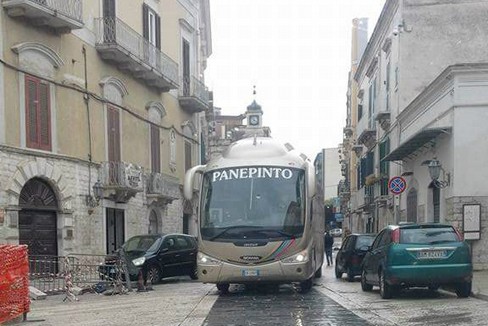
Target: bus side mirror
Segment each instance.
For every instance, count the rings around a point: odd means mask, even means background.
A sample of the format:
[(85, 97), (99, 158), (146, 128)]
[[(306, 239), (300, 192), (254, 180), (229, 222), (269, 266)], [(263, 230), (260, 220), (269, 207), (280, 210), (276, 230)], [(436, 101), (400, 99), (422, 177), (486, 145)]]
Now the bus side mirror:
[(315, 196), (316, 192), (315, 168), (314, 167), (311, 163), (307, 162), (307, 168), (306, 166), (307, 173), (308, 191), (308, 195), (310, 198), (314, 196)]
[(193, 188), (195, 176), (196, 173), (200, 173), (204, 170), (205, 166), (203, 165), (199, 165), (194, 167), (193, 167), (188, 170), (187, 171), (185, 175), (184, 186), (184, 196), (187, 200), (191, 200), (193, 195), (193, 192), (194, 188)]

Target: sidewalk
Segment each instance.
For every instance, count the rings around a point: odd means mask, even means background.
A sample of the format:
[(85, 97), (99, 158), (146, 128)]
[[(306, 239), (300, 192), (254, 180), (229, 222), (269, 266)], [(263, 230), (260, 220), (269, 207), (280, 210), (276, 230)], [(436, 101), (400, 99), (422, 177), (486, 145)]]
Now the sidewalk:
[(485, 271), (474, 271), (473, 274), (472, 291), (472, 295), (476, 298), (488, 301), (488, 270), (483, 270)]

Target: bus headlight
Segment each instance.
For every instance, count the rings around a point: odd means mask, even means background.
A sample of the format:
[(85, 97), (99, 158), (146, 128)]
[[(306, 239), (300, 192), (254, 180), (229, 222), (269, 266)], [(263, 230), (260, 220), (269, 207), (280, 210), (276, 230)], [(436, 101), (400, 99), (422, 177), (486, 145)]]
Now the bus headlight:
[(282, 262), (288, 264), (299, 263), (303, 263), (308, 262), (309, 259), (308, 250), (304, 250), (292, 256), (282, 259)]
[(197, 256), (197, 258), (198, 264), (207, 265), (213, 265), (218, 266), (222, 264), (222, 262), (216, 259), (204, 254), (200, 252), (199, 252)]

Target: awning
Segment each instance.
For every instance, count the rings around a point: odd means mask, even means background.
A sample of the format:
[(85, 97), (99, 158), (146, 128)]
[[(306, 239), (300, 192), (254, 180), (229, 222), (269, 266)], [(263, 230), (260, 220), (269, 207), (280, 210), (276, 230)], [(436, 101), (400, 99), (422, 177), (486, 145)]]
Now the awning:
[(451, 129), (449, 126), (444, 128), (426, 129), (420, 131), (402, 144), (381, 160), (384, 161), (394, 161), (401, 160), (414, 152), (419, 149), (442, 133), (448, 133)]

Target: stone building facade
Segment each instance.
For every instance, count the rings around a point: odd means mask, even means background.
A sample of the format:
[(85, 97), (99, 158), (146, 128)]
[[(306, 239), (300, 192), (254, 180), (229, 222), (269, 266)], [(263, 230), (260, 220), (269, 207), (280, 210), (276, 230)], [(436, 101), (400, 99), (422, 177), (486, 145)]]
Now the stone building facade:
[(184, 201), (181, 190), (186, 169), (201, 162), (201, 148), (206, 140), (202, 118), (211, 105), (203, 77), (207, 59), (212, 51), (209, 6), (209, 0), (149, 0), (127, 1), (101, 0), (74, 0), (51, 2), (25, 1), (3, 1), (0, 16), (0, 151), (0, 243), (21, 243), (29, 245), (29, 255), (65, 255), (71, 253), (103, 254), (114, 250), (130, 237), (137, 234), (164, 232), (196, 233), (196, 218), (193, 213), (194, 203)]
[[(483, 183), (485, 176), (482, 168), (487, 162), (487, 155), (474, 155), (485, 141), (484, 130), (486, 101), (483, 95), (486, 69), (484, 53), (488, 39), (485, 31), (488, 26), (483, 14), (488, 8), (486, 1), (455, 1), (394, 0), (386, 2), (354, 76), (358, 88), (356, 112), (357, 118), (350, 155), (358, 155), (357, 174), (357, 191), (352, 191), (349, 204), (351, 211), (350, 219), (354, 232), (376, 232), (386, 225), (403, 221), (416, 222), (442, 222), (454, 225), (468, 238), (473, 236), (464, 229), (464, 205), (480, 205), (480, 240), (471, 239), (475, 269), (486, 269), (488, 260), (486, 241), (486, 201), (488, 189)], [(402, 193), (393, 194), (387, 186), (392, 177), (402, 177), (406, 184)], [(429, 175), (429, 164), (442, 166), (440, 177)]]

